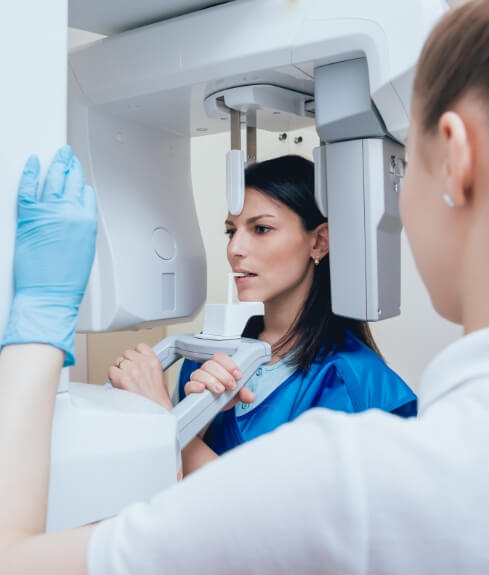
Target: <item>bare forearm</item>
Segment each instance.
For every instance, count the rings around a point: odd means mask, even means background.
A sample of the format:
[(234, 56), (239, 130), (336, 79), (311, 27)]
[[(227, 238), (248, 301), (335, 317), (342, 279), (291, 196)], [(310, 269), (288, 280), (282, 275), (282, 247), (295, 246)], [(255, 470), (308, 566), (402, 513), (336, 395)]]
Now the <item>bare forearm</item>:
[(88, 541), (94, 526), (90, 525), (72, 530), (47, 534), (20, 537), (7, 548), (0, 551), (0, 573), (7, 573), (11, 575), (60, 575), (86, 575), (86, 560)]
[(210, 462), (218, 458), (218, 455), (210, 448), (205, 444), (203, 440), (197, 437), (193, 440), (192, 440), (182, 452), (183, 474), (185, 476), (195, 471)]
[(49, 480), (50, 451), (53, 408), (64, 354), (54, 347), (40, 344), (25, 344), (5, 347), (0, 355), (0, 571), (18, 575), (30, 573), (49, 573), (53, 575), (69, 572), (74, 575), (85, 573), (85, 559), (87, 542), (92, 527), (44, 536)]
[(1, 547), (8, 545), (8, 533), (15, 538), (24, 534), (34, 534), (43, 532), (45, 527), (49, 472), (49, 457), (51, 437), (51, 423), (55, 396), (64, 354), (56, 348), (41, 344), (9, 345), (4, 348), (0, 356), (0, 512)]

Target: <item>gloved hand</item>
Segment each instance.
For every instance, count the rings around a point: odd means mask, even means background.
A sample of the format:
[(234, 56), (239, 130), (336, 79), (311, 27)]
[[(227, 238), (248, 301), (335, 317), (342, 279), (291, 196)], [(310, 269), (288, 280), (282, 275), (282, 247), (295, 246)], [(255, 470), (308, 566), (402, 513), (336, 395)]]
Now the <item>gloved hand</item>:
[(18, 218), (14, 262), (14, 296), (9, 318), (2, 345), (26, 343), (47, 343), (65, 351), (64, 367), (74, 365), (74, 336), (79, 307), (85, 290), (94, 257), (97, 223), (95, 192), (85, 184), (81, 164), (67, 145), (58, 150), (49, 168), (40, 198), (37, 198), (40, 170), (38, 157), (32, 156), (28, 159), (21, 178), (18, 191)]

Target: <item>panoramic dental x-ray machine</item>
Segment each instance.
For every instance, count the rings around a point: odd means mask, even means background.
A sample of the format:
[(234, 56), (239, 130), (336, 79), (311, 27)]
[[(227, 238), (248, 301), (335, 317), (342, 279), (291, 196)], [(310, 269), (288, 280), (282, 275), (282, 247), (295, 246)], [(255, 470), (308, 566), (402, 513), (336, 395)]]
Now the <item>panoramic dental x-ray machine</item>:
[[(2, 265), (10, 270), (14, 243), (16, 182), (27, 152), (38, 151), (45, 163), (68, 133), (68, 140), (84, 166), (87, 180), (97, 191), (99, 214), (97, 251), (77, 330), (85, 332), (139, 327), (192, 315), (203, 305), (206, 295), (205, 255), (194, 206), (190, 173), (190, 139), (195, 136), (231, 131), (230, 151), (222, 167), (227, 170), (227, 201), (231, 213), (240, 213), (244, 198), (243, 172), (245, 159), (240, 140), (241, 122), (248, 123), (248, 159), (256, 158), (256, 128), (280, 132), (315, 124), (322, 144), (314, 151), (317, 203), (329, 222), (332, 302), (334, 313), (371, 322), (394, 316), (400, 312), (400, 224), (398, 202), (404, 167), (403, 141), (407, 130), (414, 68), (425, 37), (447, 7), (442, 0), (316, 0), (144, 1), (122, 4), (114, 0), (68, 0), (53, 0), (48, 10), (34, 0), (21, 0), (8, 11), (11, 25), (25, 31), (24, 13), (28, 8), (35, 24), (17, 41), (12, 36), (6, 40), (16, 51), (16, 68), (0, 59), (13, 87), (4, 96), (4, 126), (19, 137), (10, 144), (14, 159), (3, 198)], [(49, 530), (78, 525), (110, 516), (132, 501), (149, 499), (154, 493), (176, 481), (179, 452), (231, 398), (231, 391), (217, 398), (208, 392), (187, 397), (170, 413), (143, 397), (111, 388), (72, 383), (58, 393), (55, 412), (48, 520)], [(202, 334), (169, 337), (154, 347), (165, 369), (181, 356), (203, 361), (219, 349), (231, 354), (243, 370), (243, 385), (259, 365), (270, 360), (268, 344), (239, 338), (248, 317), (262, 312), (261, 303), (207, 306)], [(64, 59), (67, 12), (71, 26), (109, 36), (70, 54), (67, 71)], [(11, 290), (0, 302), (0, 330), (4, 328)], [(26, 69), (39, 90), (27, 97)], [(25, 37), (38, 42), (25, 48)], [(63, 85), (68, 72), (68, 99)]]

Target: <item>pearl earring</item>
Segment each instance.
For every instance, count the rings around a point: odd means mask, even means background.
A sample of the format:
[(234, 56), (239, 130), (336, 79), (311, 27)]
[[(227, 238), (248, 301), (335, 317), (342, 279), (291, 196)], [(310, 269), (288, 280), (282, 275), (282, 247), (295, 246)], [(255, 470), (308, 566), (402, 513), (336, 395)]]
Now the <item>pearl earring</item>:
[(447, 205), (451, 208), (455, 207), (455, 204), (452, 198), (449, 194), (444, 194), (443, 197), (443, 199)]
[(318, 258), (314, 258), (314, 262), (315, 266), (318, 266), (320, 262), (320, 260)]

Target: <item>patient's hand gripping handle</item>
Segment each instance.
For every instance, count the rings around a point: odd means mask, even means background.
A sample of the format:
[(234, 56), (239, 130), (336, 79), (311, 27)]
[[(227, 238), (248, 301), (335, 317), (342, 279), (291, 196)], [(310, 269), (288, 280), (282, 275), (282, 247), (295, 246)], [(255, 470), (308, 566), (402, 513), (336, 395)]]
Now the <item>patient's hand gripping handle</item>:
[(238, 392), (261, 365), (270, 361), (271, 357), (271, 347), (265, 342), (245, 338), (221, 341), (200, 339), (192, 335), (179, 335), (167, 337), (152, 348), (160, 360), (164, 371), (181, 357), (203, 362), (210, 359), (218, 350), (228, 354), (239, 367), (242, 373), (242, 377), (237, 383), (236, 389), (232, 391), (227, 390), (218, 396), (207, 390), (201, 393), (195, 393), (188, 396), (184, 399), (174, 408), (173, 413), (177, 419), (179, 445), (182, 450), (221, 410)]

